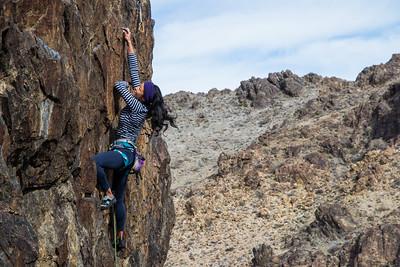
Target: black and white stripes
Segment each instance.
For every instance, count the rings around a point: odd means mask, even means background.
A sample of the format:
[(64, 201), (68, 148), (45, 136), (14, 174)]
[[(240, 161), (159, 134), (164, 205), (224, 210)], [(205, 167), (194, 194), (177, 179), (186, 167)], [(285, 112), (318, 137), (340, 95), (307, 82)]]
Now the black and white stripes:
[(129, 71), (133, 87), (141, 86), (140, 85), (139, 70), (137, 58), (135, 54), (128, 54), (128, 59)]
[[(122, 109), (120, 113), (119, 123), (117, 131), (117, 139), (125, 138), (135, 143), (138, 135), (139, 135), (144, 123), (148, 111), (146, 107), (137, 99), (131, 94), (128, 88), (128, 83), (125, 81), (119, 81), (114, 84), (114, 89), (118, 91), (126, 103), (128, 105)], [(140, 86), (139, 72), (138, 67), (137, 59), (135, 54), (128, 54), (129, 73), (131, 77), (131, 81), (134, 87)]]

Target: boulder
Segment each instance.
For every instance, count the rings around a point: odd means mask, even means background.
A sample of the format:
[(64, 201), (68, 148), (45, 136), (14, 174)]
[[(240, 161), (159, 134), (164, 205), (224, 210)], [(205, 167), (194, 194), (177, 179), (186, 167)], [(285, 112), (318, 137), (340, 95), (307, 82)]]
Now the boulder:
[(289, 70), (288, 70), (276, 73), (270, 73), (268, 76), (268, 81), (269, 81), (281, 90), (286, 94), (293, 97), (297, 97), (300, 96), (304, 87), (304, 82), (303, 78), (300, 77), (295, 74), (294, 74)]
[(315, 221), (308, 227), (307, 232), (332, 239), (334, 239), (353, 230), (357, 225), (351, 214), (349, 212), (346, 207), (338, 204), (332, 204), (328, 205), (320, 205), (315, 212)]
[(259, 108), (266, 107), (271, 100), (280, 90), (274, 84), (270, 83), (268, 79), (264, 78), (256, 78), (252, 77), (251, 79), (246, 81), (242, 81), (240, 87), (236, 90), (236, 94), (239, 98), (240, 101), (249, 100), (252, 104), (253, 107)]

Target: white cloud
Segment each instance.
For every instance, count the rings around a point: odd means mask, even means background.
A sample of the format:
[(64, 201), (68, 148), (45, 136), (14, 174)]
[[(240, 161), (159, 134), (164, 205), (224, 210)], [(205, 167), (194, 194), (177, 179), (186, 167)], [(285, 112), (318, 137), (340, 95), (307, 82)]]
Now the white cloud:
[(383, 37), (371, 38), (362, 38), (358, 37), (328, 41), (317, 42), (308, 44), (287, 55), (280, 57), (276, 57), (265, 60), (264, 65), (268, 67), (268, 71), (273, 71), (280, 66), (284, 66), (292, 70), (301, 75), (313, 72), (326, 76), (335, 76), (350, 80), (354, 80), (358, 74), (365, 67), (376, 64), (384, 63), (388, 61), (393, 53), (399, 52), (400, 34), (400, 29)]
[[(214, 87), (235, 89), (239, 84), (240, 80), (259, 75), (265, 76), (267, 72), (290, 68), (301, 73), (312, 71), (327, 75), (337, 75), (347, 78), (354, 78), (354, 68), (360, 69), (360, 64), (371, 63), (370, 59), (382, 60), (382, 57), (386, 58), (397, 49), (400, 32), (398, 28), (391, 35), (392, 41), (388, 40), (389, 33), (384, 33), (385, 29), (400, 21), (398, 13), (400, 4), (395, 1), (376, 1), (367, 3), (361, 0), (349, 1), (340, 0), (334, 1), (301, 0), (297, 1), (264, 1), (258, 0), (250, 2), (228, 0), (212, 1), (194, 1), (170, 0), (176, 8), (169, 7), (170, 14), (163, 14), (162, 10), (166, 7), (167, 0), (152, 1), (152, 6), (160, 5), (155, 15), (156, 23), (154, 61), (154, 79), (168, 92), (179, 90), (204, 91)], [(374, 37), (364, 41), (362, 37), (367, 35)], [(193, 10), (188, 6), (195, 2)], [(161, 17), (157, 23), (157, 14)]]

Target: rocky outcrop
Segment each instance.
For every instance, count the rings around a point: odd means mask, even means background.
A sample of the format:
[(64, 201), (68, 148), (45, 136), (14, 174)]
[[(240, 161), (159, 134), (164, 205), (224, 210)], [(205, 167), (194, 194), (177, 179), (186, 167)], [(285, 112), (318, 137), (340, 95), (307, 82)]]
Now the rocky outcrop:
[(371, 124), (372, 128), (372, 139), (382, 139), (388, 141), (399, 136), (400, 134), (400, 119), (399, 121), (400, 113), (400, 83), (394, 83), (389, 89), (377, 106), (374, 111)]
[[(0, 9), (0, 98), (1, 102), (0, 135), (1, 152), (0, 157), (0, 207), (2, 236), (0, 260), (1, 266), (48, 265), (95, 266), (112, 266), (114, 259), (110, 238), (110, 214), (98, 210), (99, 194), (96, 188), (96, 175), (91, 157), (97, 152), (106, 150), (110, 141), (121, 103), (113, 91), (113, 82), (128, 77), (124, 63), (125, 55), (120, 27), (127, 26), (132, 29), (138, 53), (142, 80), (149, 79), (153, 73), (151, 67), (153, 40), (149, 1), (142, 1), (140, 6), (134, 1), (117, 0), (109, 1), (10, 1), (6, 0)], [(169, 155), (161, 137), (148, 137), (144, 131), (139, 140), (139, 146), (147, 161), (142, 180), (136, 180), (134, 176), (129, 179), (126, 200), (128, 212), (127, 226), (128, 242), (126, 252), (120, 255), (121, 260), (133, 266), (161, 266), (165, 260), (174, 219), (173, 203), (169, 195), (171, 179), (169, 171)], [(143, 13), (144, 32), (138, 31), (139, 7)]]
[(400, 263), (400, 257), (399, 253), (400, 247), (400, 225), (386, 224), (368, 230), (356, 238), (353, 242), (349, 251), (347, 264), (354, 266), (366, 267), (367, 266), (398, 266)]
[(271, 103), (273, 97), (280, 92), (292, 97), (300, 96), (303, 90), (305, 84), (303, 79), (298, 76), (294, 74), (289, 70), (278, 73), (270, 73), (268, 78), (257, 78), (253, 77), (249, 80), (246, 81), (242, 81), (240, 87), (236, 91), (238, 98), (242, 101), (246, 100), (244, 99), (250, 100), (252, 106), (258, 108), (266, 107), (267, 105)]
[(247, 81), (242, 81), (240, 86), (237, 90), (237, 95), (242, 101), (246, 99), (251, 101), (253, 107), (265, 107), (279, 91), (278, 87), (271, 83), (265, 78), (254, 78), (254, 77)]
[(286, 94), (293, 97), (296, 96), (300, 96), (302, 91), (304, 87), (304, 83), (303, 79), (298, 76), (297, 75), (292, 73), (290, 70), (286, 70), (279, 73), (270, 73), (268, 76), (268, 81), (275, 85), (275, 86), (279, 88)]
[(373, 66), (365, 68), (361, 73), (357, 76), (356, 81), (359, 86), (368, 86), (366, 85), (376, 86), (381, 85), (391, 80), (400, 74), (400, 54), (393, 54), (391, 58), (387, 63)]
[(345, 207), (338, 205), (330, 205), (330, 207), (319, 207), (316, 212), (316, 220), (307, 227), (300, 235), (293, 237), (290, 249), (281, 255), (276, 255), (270, 246), (263, 244), (253, 249), (254, 256), (252, 260), (253, 266), (263, 267), (284, 266), (327, 266), (331, 267), (348, 266), (396, 266), (399, 262), (399, 257), (398, 252), (400, 248), (400, 226), (396, 224), (384, 224), (369, 228), (357, 228), (357, 223), (349, 213)]
[(294, 248), (282, 255), (275, 255), (271, 247), (264, 244), (258, 247), (253, 249), (254, 258), (252, 260), (253, 267), (274, 267), (282, 266), (286, 267), (293, 266), (337, 267), (344, 266), (358, 266), (362, 267), (373, 266), (398, 266), (400, 259), (398, 252), (400, 248), (400, 226), (392, 224), (386, 224), (368, 229), (346, 242), (341, 247), (336, 247), (326, 252), (316, 249), (312, 250), (299, 247)]
[(310, 226), (307, 230), (308, 233), (312, 235), (317, 235), (327, 237), (333, 239), (338, 237), (341, 235), (354, 229), (357, 225), (351, 214), (349, 212), (345, 206), (332, 204), (330, 205), (322, 205), (316, 210), (315, 215), (316, 219)]

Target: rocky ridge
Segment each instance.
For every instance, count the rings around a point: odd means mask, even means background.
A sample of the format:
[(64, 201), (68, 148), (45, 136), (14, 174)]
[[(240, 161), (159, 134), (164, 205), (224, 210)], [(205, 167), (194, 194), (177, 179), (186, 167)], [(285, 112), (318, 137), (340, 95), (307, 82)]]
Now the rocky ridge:
[[(166, 266), (395, 266), (399, 263), (398, 252), (400, 248), (398, 223), (400, 202), (399, 175), (400, 144), (398, 138), (400, 134), (399, 108), (400, 84), (400, 55), (395, 54), (387, 63), (364, 69), (354, 81), (322, 77), (314, 74), (298, 77), (288, 71), (269, 75), (266, 79), (253, 78), (242, 83), (236, 91), (213, 91), (203, 95), (181, 93), (169, 96), (172, 105), (179, 106), (177, 113), (186, 124), (180, 135), (166, 138), (171, 152), (174, 180), (185, 179), (187, 186), (176, 186), (174, 199), (176, 207), (177, 219), (172, 238)], [(218, 154), (217, 167), (210, 165), (203, 167), (215, 170), (210, 176), (198, 180), (190, 169), (185, 169), (191, 158), (183, 159), (177, 151), (193, 149), (204, 150), (205, 146), (197, 146), (196, 139), (203, 144), (211, 141), (199, 138), (210, 136), (223, 127), (215, 129), (216, 124), (209, 121), (225, 119), (225, 125), (230, 125), (229, 111), (216, 116), (227, 105), (239, 112), (248, 108), (247, 119), (254, 121), (242, 125), (257, 128), (243, 129), (244, 140), (251, 132), (256, 137), (243, 147), (232, 144), (221, 153), (209, 154), (214, 156)], [(196, 111), (205, 115), (206, 121), (202, 121), (193, 116)], [(179, 100), (185, 95), (184, 106)], [(226, 133), (234, 132), (227, 127)]]

